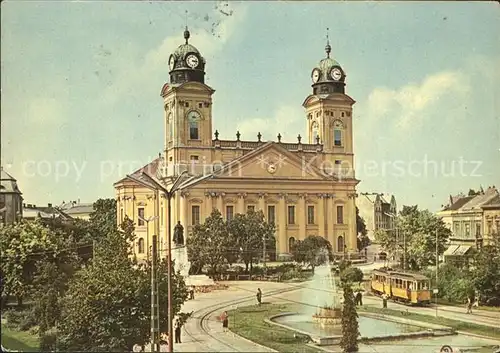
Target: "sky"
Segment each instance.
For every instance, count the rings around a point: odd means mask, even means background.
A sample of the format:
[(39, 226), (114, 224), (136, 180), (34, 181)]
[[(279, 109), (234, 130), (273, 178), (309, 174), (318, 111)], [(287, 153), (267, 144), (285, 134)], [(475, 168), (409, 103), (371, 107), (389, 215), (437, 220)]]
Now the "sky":
[(159, 92), (168, 78), (168, 57), (183, 41), (183, 31), (187, 22), (191, 33), (190, 43), (198, 48), (206, 60), (206, 83), (216, 90), (213, 99), (213, 128), (219, 130), (221, 139), (234, 139), (238, 129), (243, 140), (255, 140), (259, 130), (265, 140), (275, 140), (279, 132), (287, 142), (296, 142), (298, 133), (306, 137), (306, 122), (303, 101), (311, 92), (311, 71), (325, 55), (326, 31), (328, 27), (333, 56), (347, 73), (346, 93), (356, 100), (353, 113), (355, 166), (359, 192), (377, 192), (395, 194), (399, 206), (416, 204), (434, 211), (447, 201), (449, 195), (492, 185), (500, 186), (500, 17), (500, 5), (496, 2), (255, 2), (84, 1), (68, 2), (4, 1), (1, 5), (1, 162), (5, 170), (17, 179), (26, 203), (41, 205), (79, 199), (83, 203), (114, 196), (113, 183), (155, 158), (163, 148), (163, 103)]

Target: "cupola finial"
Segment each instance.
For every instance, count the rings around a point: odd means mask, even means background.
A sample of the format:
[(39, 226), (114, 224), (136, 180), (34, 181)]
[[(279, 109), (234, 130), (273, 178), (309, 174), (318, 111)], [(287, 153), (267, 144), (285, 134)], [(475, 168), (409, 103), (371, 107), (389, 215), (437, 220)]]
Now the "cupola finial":
[(188, 12), (187, 10), (185, 11), (186, 17), (186, 24), (184, 33), (184, 37), (186, 42), (186, 44), (188, 44), (188, 40), (190, 37), (190, 33), (188, 29)]
[(325, 50), (328, 58), (330, 57), (331, 49), (331, 47), (329, 41), (329, 28), (327, 28), (327, 36), (326, 34), (327, 43), (325, 47)]

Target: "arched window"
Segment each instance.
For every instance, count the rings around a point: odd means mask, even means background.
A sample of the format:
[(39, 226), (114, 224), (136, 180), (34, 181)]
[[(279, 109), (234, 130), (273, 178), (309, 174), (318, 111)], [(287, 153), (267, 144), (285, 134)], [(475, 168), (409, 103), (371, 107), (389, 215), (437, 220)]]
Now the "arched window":
[(168, 135), (168, 140), (171, 141), (173, 140), (174, 130), (174, 123), (172, 114), (169, 114), (168, 119), (168, 130), (169, 128)]
[(343, 252), (344, 250), (344, 238), (342, 236), (338, 236), (337, 243), (337, 252)]
[(312, 129), (311, 127), (312, 135), (312, 142), (314, 143), (317, 137), (318, 135), (319, 137), (319, 125), (315, 120), (312, 124)]
[(339, 120), (335, 120), (333, 123), (334, 146), (342, 146), (343, 144), (343, 133), (344, 127), (343, 123)]
[(139, 254), (143, 254), (145, 250), (144, 244), (144, 240), (143, 238), (139, 238), (138, 243), (138, 252)]
[(200, 139), (199, 132), (199, 124), (201, 116), (200, 115), (197, 111), (192, 111), (188, 114), (189, 134), (189, 139), (193, 140), (197, 140)]
[(290, 237), (288, 243), (289, 248), (289, 252), (291, 252), (293, 247), (295, 243), (295, 239), (294, 237)]

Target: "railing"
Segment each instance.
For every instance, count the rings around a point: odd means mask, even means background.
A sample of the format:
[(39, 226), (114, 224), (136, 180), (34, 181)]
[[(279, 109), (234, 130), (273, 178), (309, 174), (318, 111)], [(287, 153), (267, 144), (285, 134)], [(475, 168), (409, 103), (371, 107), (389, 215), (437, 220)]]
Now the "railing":
[[(248, 141), (226, 140), (212, 140), (212, 146), (222, 148), (232, 148), (230, 149), (238, 148), (246, 150), (252, 150), (257, 148), (266, 142), (259, 141)], [(279, 144), (289, 151), (298, 151), (311, 152), (322, 151), (324, 145), (315, 144), (289, 143), (281, 143)]]

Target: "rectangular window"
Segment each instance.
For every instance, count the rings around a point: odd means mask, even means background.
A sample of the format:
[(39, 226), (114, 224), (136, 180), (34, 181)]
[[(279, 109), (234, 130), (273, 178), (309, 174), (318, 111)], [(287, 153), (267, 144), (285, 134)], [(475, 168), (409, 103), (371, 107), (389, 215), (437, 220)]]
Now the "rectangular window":
[(267, 222), (270, 224), (275, 224), (275, 206), (273, 205), (268, 205), (268, 209)]
[(198, 205), (193, 205), (192, 208), (192, 213), (191, 217), (192, 225), (199, 225), (200, 223), (200, 206)]
[(288, 206), (288, 224), (295, 224), (295, 206)]
[(161, 225), (163, 226), (164, 222), (164, 218), (163, 207), (162, 205), (160, 212)]
[(247, 207), (247, 212), (251, 211), (255, 211), (255, 206), (251, 205), (250, 205), (248, 206)]
[(144, 222), (145, 216), (145, 212), (144, 208), (140, 207), (139, 209), (138, 207), (138, 226), (144, 226), (145, 224), (145, 220)]
[(334, 132), (334, 146), (342, 146), (342, 131), (337, 129), (335, 129)]
[(342, 163), (342, 161), (340, 160), (335, 160), (335, 165), (341, 165)]
[(198, 123), (196, 122), (190, 122), (190, 139), (193, 140), (198, 140), (199, 138), (199, 130)]
[(203, 108), (203, 104), (204, 103), (200, 102), (199, 101), (198, 106), (200, 109)]
[(191, 161), (197, 161), (199, 160), (199, 156), (195, 155), (191, 155), (190, 158)]
[(124, 211), (122, 207), (120, 210), (120, 222), (123, 222), (124, 220)]
[(226, 205), (226, 219), (227, 221), (231, 221), (233, 219), (234, 211), (234, 207), (232, 205), (228, 205), (227, 207)]
[(496, 232), (499, 233), (500, 233), (500, 222), (499, 220), (495, 220)]
[(476, 222), (475, 229), (475, 233), (476, 237), (481, 235), (481, 224), (478, 222)]
[(314, 224), (314, 207), (313, 205), (309, 205), (307, 210), (308, 214), (308, 224)]
[(453, 232), (455, 236), (459, 236), (460, 230), (460, 223), (457, 221), (456, 220), (453, 224)]
[(339, 224), (343, 224), (343, 207), (344, 206), (340, 205), (338, 206), (337, 207), (337, 223)]
[(465, 223), (465, 234), (464, 234), (467, 239), (470, 235), (470, 223)]

